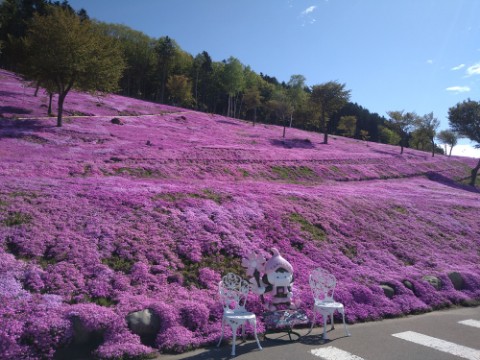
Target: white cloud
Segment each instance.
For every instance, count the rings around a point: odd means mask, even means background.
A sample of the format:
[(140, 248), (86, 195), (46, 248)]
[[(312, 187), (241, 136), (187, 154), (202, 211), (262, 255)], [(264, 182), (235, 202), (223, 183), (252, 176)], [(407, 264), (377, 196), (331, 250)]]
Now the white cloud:
[(470, 87), (466, 86), (450, 86), (452, 87), (448, 87), (444, 90), (458, 93), (469, 92), (471, 90)]
[(429, 59), (425, 62), (428, 64), (432, 64), (435, 62), (431, 59)]
[(456, 71), (461, 69), (465, 67), (465, 64), (461, 64), (452, 68), (451, 69), (452, 71)]
[(311, 6), (306, 9), (302, 12), (303, 15), (307, 15), (312, 13), (317, 7), (318, 6), (313, 6), (315, 5)]
[(477, 63), (467, 68), (466, 72), (467, 74), (467, 76), (480, 75), (480, 63)]
[[(476, 158), (480, 158), (480, 149), (477, 149), (470, 145), (466, 144), (464, 145), (460, 144), (453, 147), (452, 151), (452, 155), (461, 156), (471, 157)], [(449, 152), (449, 148), (448, 146), (448, 150)]]

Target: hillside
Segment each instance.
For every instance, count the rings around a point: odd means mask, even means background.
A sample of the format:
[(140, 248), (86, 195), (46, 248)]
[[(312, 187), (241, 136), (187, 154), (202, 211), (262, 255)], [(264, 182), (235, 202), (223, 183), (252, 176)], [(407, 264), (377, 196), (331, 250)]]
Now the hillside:
[[(338, 279), (336, 298), (345, 304), (349, 322), (373, 320), (480, 301), (480, 192), (458, 183), (477, 162), (473, 159), (439, 156), (408, 149), (401, 156), (397, 147), (333, 136), (328, 145), (321, 144), (323, 135), (289, 128), (283, 141), (281, 127), (258, 124), (111, 95), (99, 98), (82, 93), (70, 93), (64, 106), (68, 117), (61, 128), (55, 127), (56, 119), (46, 117), (47, 98), (41, 90), (37, 96), (13, 74), (0, 70), (0, 302), (0, 352), (11, 358), (54, 357), (55, 351), (80, 344), (79, 327), (99, 341), (89, 351), (104, 359), (126, 354), (133, 356), (151, 351), (126, 325), (126, 314), (150, 308), (160, 321), (156, 338), (142, 340), (160, 351), (182, 351), (212, 343), (219, 338), (221, 309), (216, 297), (217, 282), (229, 269), (241, 273), (241, 259), (255, 249), (266, 255), (271, 247), (277, 247), (295, 268), (295, 301), (310, 314), (313, 301), (308, 284), (308, 273), (318, 265), (331, 271)], [(251, 309), (261, 314), (260, 300), (252, 295), (250, 301)], [(387, 298), (381, 285), (393, 287), (395, 295)], [(113, 117), (119, 118), (121, 125), (112, 123)]]

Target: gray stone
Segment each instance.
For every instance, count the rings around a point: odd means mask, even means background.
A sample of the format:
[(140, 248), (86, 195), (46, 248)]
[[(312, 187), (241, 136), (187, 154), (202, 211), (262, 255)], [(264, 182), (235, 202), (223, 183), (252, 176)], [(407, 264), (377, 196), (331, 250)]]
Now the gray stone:
[(160, 318), (153, 311), (149, 309), (145, 309), (145, 310), (134, 312), (127, 315), (126, 319), (128, 326), (132, 332), (140, 336), (155, 336), (158, 332), (160, 328)]
[(380, 286), (383, 290), (385, 295), (390, 299), (392, 299), (395, 294), (395, 291), (393, 287), (387, 284), (381, 284)]
[(112, 118), (111, 121), (112, 124), (120, 125), (124, 125), (124, 122), (119, 118)]
[(464, 281), (460, 273), (456, 272), (452, 272), (448, 273), (448, 276), (453, 285), (456, 290), (463, 290), (465, 285)]
[(72, 341), (73, 345), (92, 346), (98, 346), (99, 341), (103, 338), (103, 331), (92, 331), (87, 329), (83, 324), (81, 320), (77, 317), (73, 317), (72, 321), (73, 333), (73, 337)]
[(404, 280), (403, 283), (403, 284), (405, 287), (413, 292), (414, 292), (414, 287), (412, 283), (408, 280)]
[(426, 281), (432, 285), (436, 290), (440, 290), (442, 286), (442, 282), (441, 281), (438, 277), (430, 275), (428, 275), (421, 278), (425, 281)]

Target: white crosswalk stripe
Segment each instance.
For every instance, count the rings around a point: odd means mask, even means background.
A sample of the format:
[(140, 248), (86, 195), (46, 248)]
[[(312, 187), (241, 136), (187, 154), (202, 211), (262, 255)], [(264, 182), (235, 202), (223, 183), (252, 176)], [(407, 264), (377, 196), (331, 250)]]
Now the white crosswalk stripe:
[(480, 321), (471, 319), (466, 320), (460, 321), (457, 323), (473, 327), (480, 328)]
[(428, 347), (444, 352), (466, 359), (471, 360), (480, 360), (480, 350), (478, 350), (443, 340), (433, 337), (428, 336), (423, 334), (411, 331), (401, 332), (403, 333), (392, 334), (392, 336), (408, 341)]
[(332, 346), (322, 348), (312, 349), (311, 352), (313, 355), (325, 360), (365, 360), (360, 357), (345, 351)]

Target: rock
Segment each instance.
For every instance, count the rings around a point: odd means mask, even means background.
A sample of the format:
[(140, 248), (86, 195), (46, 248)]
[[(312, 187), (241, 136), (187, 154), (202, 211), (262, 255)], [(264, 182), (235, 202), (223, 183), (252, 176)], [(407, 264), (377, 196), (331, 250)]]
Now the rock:
[(464, 281), (460, 273), (456, 272), (452, 272), (448, 273), (448, 276), (453, 285), (456, 290), (463, 290), (465, 285)]
[(160, 329), (160, 318), (153, 311), (149, 309), (143, 310), (131, 313), (126, 316), (126, 320), (129, 328), (132, 332), (142, 337), (155, 337)]
[(382, 284), (379, 286), (383, 289), (385, 296), (386, 296), (390, 299), (392, 299), (395, 294), (395, 291), (393, 287), (387, 284)]
[(402, 282), (405, 287), (413, 292), (414, 292), (414, 288), (413, 284), (409, 281), (407, 280), (405, 280)]
[(442, 284), (441, 280), (438, 277), (434, 276), (428, 275), (421, 278), (425, 281), (426, 281), (432, 285), (436, 290), (440, 290), (442, 285)]
[(152, 146), (153, 145), (151, 141), (149, 140), (147, 140), (146, 145), (148, 146)]
[(117, 118), (113, 118), (112, 120), (111, 118), (111, 123), (113, 124), (120, 125), (124, 125), (124, 123), (121, 119)]
[(91, 331), (86, 328), (78, 317), (74, 317), (72, 320), (73, 334), (72, 345), (79, 345), (87, 347), (96, 347), (102, 342), (103, 338), (103, 332), (99, 331)]

